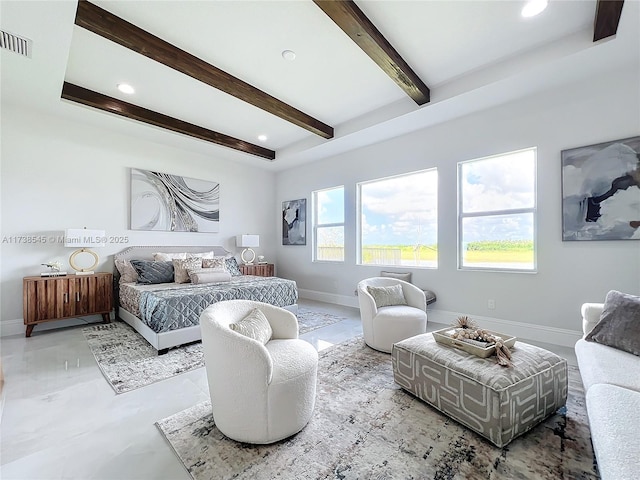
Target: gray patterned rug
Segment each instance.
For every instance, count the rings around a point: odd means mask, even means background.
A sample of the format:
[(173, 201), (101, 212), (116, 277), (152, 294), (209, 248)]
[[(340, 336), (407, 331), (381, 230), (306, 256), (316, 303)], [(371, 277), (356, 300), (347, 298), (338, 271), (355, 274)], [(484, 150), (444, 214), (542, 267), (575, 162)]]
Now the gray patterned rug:
[[(118, 395), (174, 376), (204, 366), (201, 343), (196, 343), (169, 350), (167, 354), (158, 356), (156, 350), (140, 335), (127, 324), (118, 320), (109, 324), (101, 324), (84, 328), (83, 333), (102, 373)], [(344, 320), (344, 318), (321, 312), (317, 312), (301, 307), (298, 312), (299, 330), (301, 334)]]
[(314, 311), (304, 307), (299, 307), (297, 315), (299, 326), (299, 336), (312, 331), (347, 319), (346, 318), (337, 316), (329, 313)]
[(568, 405), (527, 433), (500, 449), (399, 388), (393, 381), (390, 356), (367, 348), (360, 338), (320, 352), (318, 390), (315, 411), (311, 421), (300, 433), (286, 440), (267, 446), (241, 444), (228, 439), (215, 427), (207, 401), (156, 423), (192, 477), (197, 480), (222, 479), (472, 479), (597, 479), (584, 403), (584, 396), (577, 368), (571, 366)]

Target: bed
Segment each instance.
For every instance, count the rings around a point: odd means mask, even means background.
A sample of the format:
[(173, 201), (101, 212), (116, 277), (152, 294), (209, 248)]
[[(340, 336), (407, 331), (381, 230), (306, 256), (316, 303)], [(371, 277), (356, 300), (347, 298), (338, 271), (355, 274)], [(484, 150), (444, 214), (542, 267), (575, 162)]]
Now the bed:
[(165, 353), (173, 347), (201, 340), (199, 317), (204, 308), (214, 302), (233, 299), (250, 299), (272, 304), (289, 310), (296, 314), (298, 294), (295, 281), (273, 277), (260, 277), (248, 275), (238, 275), (239, 271), (227, 281), (197, 284), (172, 282), (166, 283), (142, 284), (128, 281), (126, 273), (122, 276), (123, 263), (138, 260), (150, 262), (154, 260), (154, 253), (161, 252), (169, 254), (205, 255), (230, 258), (232, 254), (220, 246), (132, 246), (114, 255), (114, 297), (116, 305), (116, 316), (131, 326), (139, 333), (161, 354)]

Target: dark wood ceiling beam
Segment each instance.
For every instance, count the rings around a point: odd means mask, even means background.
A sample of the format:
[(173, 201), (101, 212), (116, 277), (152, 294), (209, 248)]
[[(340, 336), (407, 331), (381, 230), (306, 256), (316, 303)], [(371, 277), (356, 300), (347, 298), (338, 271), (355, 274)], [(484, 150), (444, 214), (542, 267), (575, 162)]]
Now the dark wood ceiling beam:
[(64, 81), (61, 98), (145, 123), (206, 141), (271, 160), (275, 159), (275, 151), (217, 132), (126, 102)]
[(316, 134), (328, 139), (333, 137), (333, 128), (245, 82), (185, 51), (85, 0), (79, 0), (76, 15), (75, 24), (105, 38), (224, 92)]
[(593, 41), (595, 42), (616, 34), (619, 23), (624, 2), (624, 0), (598, 0), (596, 8), (596, 11), (594, 23), (594, 34)]
[(419, 105), (430, 102), (430, 90), (376, 27), (352, 0), (313, 0), (316, 4), (389, 76)]

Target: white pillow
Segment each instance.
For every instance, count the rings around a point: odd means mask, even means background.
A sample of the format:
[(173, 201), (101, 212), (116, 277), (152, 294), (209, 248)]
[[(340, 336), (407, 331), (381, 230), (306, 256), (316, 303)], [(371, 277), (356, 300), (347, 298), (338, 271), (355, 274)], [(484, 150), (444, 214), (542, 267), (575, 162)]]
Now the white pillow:
[(217, 270), (218, 269), (208, 269), (204, 268), (202, 269), (189, 271), (189, 278), (193, 284), (215, 283), (222, 282), (228, 282), (231, 280), (231, 276), (229, 272)]
[(155, 261), (171, 261), (174, 259), (185, 259), (187, 258), (187, 254), (186, 252), (176, 253), (163, 253), (159, 252), (157, 253), (153, 253), (153, 257)]
[(231, 329), (241, 334), (265, 344), (271, 339), (272, 333), (272, 329), (264, 313), (257, 308), (254, 308), (251, 312), (242, 319), (229, 325)]

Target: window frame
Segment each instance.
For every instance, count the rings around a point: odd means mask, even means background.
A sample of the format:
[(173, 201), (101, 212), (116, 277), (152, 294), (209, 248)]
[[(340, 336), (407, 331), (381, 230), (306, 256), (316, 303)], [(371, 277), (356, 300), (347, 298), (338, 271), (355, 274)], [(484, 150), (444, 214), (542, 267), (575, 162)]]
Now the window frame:
[[(537, 255), (538, 251), (537, 204), (537, 147), (529, 147), (508, 152), (457, 162), (457, 211), (458, 215), (457, 224), (457, 269), (465, 271), (489, 271), (505, 273), (537, 273), (538, 269)], [(468, 163), (504, 157), (528, 151), (533, 153), (533, 207), (479, 211), (463, 213), (463, 187), (462, 166)], [(493, 217), (511, 215), (525, 214), (530, 212), (533, 216), (532, 226), (533, 228), (533, 264), (531, 269), (517, 268), (508, 268), (496, 266), (465, 266), (463, 263), (464, 252), (463, 247), (463, 221), (467, 218)]]
[[(356, 213), (357, 217), (356, 252), (356, 265), (368, 267), (379, 267), (420, 269), (437, 270), (440, 264), (440, 252), (438, 248), (439, 233), (439, 202), (440, 178), (438, 166), (434, 166), (404, 173), (400, 173), (362, 181), (356, 183), (356, 203), (357, 209)], [(410, 265), (379, 263), (363, 263), (362, 253), (363, 249), (362, 236), (362, 186), (368, 184), (401, 177), (405, 177), (426, 172), (435, 172), (436, 176), (436, 218), (435, 222), (436, 226), (436, 259), (435, 266), (423, 265)]]
[[(344, 237), (345, 233), (345, 218), (346, 214), (345, 209), (345, 189), (344, 185), (339, 185), (337, 186), (325, 188), (312, 191), (312, 229), (313, 233), (312, 238), (312, 262), (317, 263), (345, 263), (346, 259), (346, 241)], [(342, 227), (343, 231), (343, 256), (342, 260), (336, 260), (318, 259), (318, 228), (332, 228), (334, 227)], [(318, 194), (324, 192), (338, 189), (342, 189), (343, 220), (341, 223), (337, 222), (322, 224), (319, 223), (318, 206), (319, 208)]]

